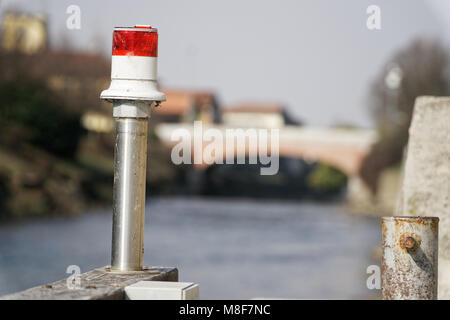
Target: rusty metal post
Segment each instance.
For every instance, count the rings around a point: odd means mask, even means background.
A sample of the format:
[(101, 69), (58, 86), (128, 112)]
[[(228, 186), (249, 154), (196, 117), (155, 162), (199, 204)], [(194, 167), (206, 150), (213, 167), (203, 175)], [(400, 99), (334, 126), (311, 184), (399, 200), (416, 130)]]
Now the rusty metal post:
[(437, 300), (438, 290), (438, 232), (439, 218), (435, 217), (382, 217), (382, 246), (383, 250), (382, 263), (382, 286), (381, 291), (383, 300)]

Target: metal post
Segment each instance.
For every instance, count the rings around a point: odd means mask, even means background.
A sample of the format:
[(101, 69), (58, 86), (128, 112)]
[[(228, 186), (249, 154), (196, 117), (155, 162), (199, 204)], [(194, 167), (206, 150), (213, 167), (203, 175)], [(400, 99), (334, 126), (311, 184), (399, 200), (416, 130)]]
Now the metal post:
[(382, 299), (387, 300), (432, 300), (437, 299), (438, 279), (438, 230), (439, 218), (435, 217), (405, 217), (382, 217), (382, 246), (383, 250), (382, 265)]
[(143, 270), (143, 257), (145, 210), (145, 199), (148, 121), (152, 105), (156, 106), (166, 99), (165, 94), (158, 90), (156, 81), (157, 77), (157, 50), (158, 36), (157, 29), (141, 25), (133, 27), (120, 27), (114, 29), (111, 74), (111, 84), (109, 88), (101, 93), (101, 98), (113, 103), (113, 116), (116, 120), (115, 160), (113, 196), (113, 219), (111, 265), (111, 271), (138, 271)]
[(147, 155), (147, 132), (148, 122), (146, 118), (117, 118), (116, 123), (115, 160), (113, 198), (113, 221), (112, 244), (112, 252), (111, 265), (113, 270), (142, 270), (143, 264), (143, 247), (145, 212), (146, 161)]

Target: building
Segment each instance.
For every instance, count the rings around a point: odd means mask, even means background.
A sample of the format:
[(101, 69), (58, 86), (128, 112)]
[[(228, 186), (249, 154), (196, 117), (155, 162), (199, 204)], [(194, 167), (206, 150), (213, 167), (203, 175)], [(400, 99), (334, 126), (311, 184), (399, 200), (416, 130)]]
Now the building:
[(207, 91), (172, 90), (167, 90), (162, 89), (168, 99), (155, 109), (154, 115), (151, 117), (157, 122), (176, 122), (180, 123), (185, 122), (192, 122), (198, 120), (202, 121), (205, 123), (216, 123), (220, 122), (220, 112), (216, 97), (213, 92)]
[(28, 54), (34, 54), (47, 48), (47, 26), (46, 19), (41, 15), (35, 15), (19, 13), (7, 13), (3, 15), (2, 26), (1, 46), (4, 51), (19, 51)]

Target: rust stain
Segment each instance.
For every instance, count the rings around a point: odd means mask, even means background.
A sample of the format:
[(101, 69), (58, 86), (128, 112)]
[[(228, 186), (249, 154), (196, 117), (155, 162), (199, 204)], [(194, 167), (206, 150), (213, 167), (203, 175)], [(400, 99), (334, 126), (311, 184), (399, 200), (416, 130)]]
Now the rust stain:
[(430, 225), (432, 231), (434, 236), (437, 237), (438, 237), (439, 225), (439, 218), (435, 217), (437, 218), (433, 219)]
[(417, 250), (420, 246), (422, 242), (422, 238), (418, 235), (413, 233), (409, 233), (407, 232), (402, 234), (401, 234), (399, 238), (398, 243), (401, 249), (409, 253), (412, 253), (417, 251)]

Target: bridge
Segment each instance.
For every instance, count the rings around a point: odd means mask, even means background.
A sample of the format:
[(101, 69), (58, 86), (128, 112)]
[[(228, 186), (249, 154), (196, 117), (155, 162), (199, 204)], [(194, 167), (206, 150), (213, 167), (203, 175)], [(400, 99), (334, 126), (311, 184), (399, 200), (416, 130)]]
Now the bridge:
[[(371, 146), (377, 140), (377, 133), (373, 130), (337, 128), (329, 128), (302, 126), (288, 126), (279, 127), (279, 157), (298, 158), (313, 162), (320, 162), (335, 167), (350, 177), (358, 177), (363, 160), (369, 151)], [(161, 142), (170, 147), (174, 147), (180, 141), (172, 139), (172, 134), (177, 130), (182, 128), (187, 137), (194, 137), (194, 123), (160, 123), (155, 127), (155, 131)], [(227, 129), (236, 129), (235, 126), (218, 125), (210, 124), (208, 125), (203, 125), (204, 130), (211, 128), (217, 129), (224, 137)], [(249, 150), (247, 145), (245, 149), (234, 148), (236, 158), (248, 156)], [(195, 164), (198, 169), (203, 169), (211, 165), (203, 162)], [(215, 141), (207, 143), (203, 141), (203, 148)], [(240, 132), (241, 135), (245, 135), (245, 127), (244, 132)], [(224, 149), (226, 148), (225, 144), (221, 143)], [(225, 158), (226, 150), (222, 153)]]

